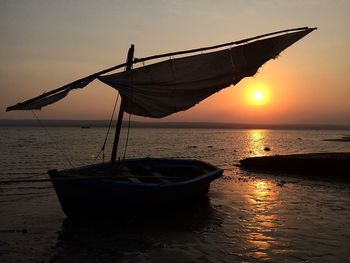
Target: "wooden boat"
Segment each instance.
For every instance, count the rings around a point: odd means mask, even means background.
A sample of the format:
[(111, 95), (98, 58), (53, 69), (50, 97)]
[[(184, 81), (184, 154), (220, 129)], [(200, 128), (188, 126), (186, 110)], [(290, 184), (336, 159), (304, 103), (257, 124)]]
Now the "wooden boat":
[(165, 205), (176, 202), (191, 200), (204, 194), (208, 191), (210, 182), (216, 179), (222, 175), (223, 171), (213, 165), (196, 160), (176, 159), (146, 158), (142, 159), (133, 159), (117, 161), (114, 165), (109, 162), (60, 171), (50, 169), (49, 173), (55, 188), (58, 197), (64, 212), (68, 215), (81, 214), (85, 211), (110, 210), (114, 207), (132, 206), (139, 207), (150, 205), (154, 206)]
[[(75, 211), (90, 210), (92, 204), (98, 207), (120, 204), (140, 204), (144, 205), (175, 202), (181, 200), (190, 200), (195, 196), (205, 193), (211, 182), (222, 175), (223, 171), (216, 167), (196, 160), (160, 159), (128, 159), (117, 160), (117, 153), (119, 138), (124, 112), (135, 115), (153, 118), (162, 118), (177, 112), (186, 110), (208, 97), (222, 89), (236, 84), (245, 77), (253, 76), (264, 63), (275, 58), (285, 49), (317, 28), (302, 27), (270, 33), (233, 42), (208, 47), (151, 56), (143, 58), (134, 58), (134, 44), (128, 51), (126, 63), (115, 66), (90, 75), (21, 103), (8, 107), (6, 111), (19, 110), (37, 110), (63, 99), (72, 90), (81, 89), (96, 79), (101, 81), (118, 90), (121, 99), (112, 152), (110, 162), (60, 171), (54, 170), (48, 171), (63, 209), (68, 216)], [(169, 59), (144, 66), (145, 61), (168, 58)], [(125, 71), (107, 75), (105, 74), (125, 67)]]

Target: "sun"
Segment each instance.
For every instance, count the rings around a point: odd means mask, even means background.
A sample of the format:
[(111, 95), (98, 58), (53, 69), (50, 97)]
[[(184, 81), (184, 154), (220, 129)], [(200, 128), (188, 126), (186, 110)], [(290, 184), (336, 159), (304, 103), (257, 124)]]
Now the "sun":
[(266, 105), (269, 101), (269, 97), (270, 97), (269, 93), (269, 89), (267, 85), (260, 83), (254, 83), (250, 85), (249, 85), (247, 89), (246, 95), (248, 103), (251, 105), (257, 106)]
[(264, 94), (261, 90), (257, 90), (255, 91), (254, 91), (252, 95), (252, 99), (256, 101), (260, 101), (264, 99)]

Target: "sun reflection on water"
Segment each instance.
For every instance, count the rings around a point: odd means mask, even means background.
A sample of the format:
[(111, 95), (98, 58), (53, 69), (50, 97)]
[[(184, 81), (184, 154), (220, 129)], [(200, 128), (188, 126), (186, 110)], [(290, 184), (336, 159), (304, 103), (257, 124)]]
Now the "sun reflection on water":
[(252, 212), (249, 219), (244, 223), (247, 231), (243, 237), (245, 239), (249, 256), (256, 259), (263, 259), (268, 260), (270, 259), (269, 254), (271, 251), (271, 246), (278, 246), (277, 242), (274, 237), (274, 233), (279, 224), (279, 219), (276, 211), (275, 211), (278, 192), (275, 188), (274, 184), (268, 180), (258, 179), (251, 183), (251, 185), (246, 196), (247, 198), (247, 204), (249, 205)]
[(266, 130), (250, 130), (248, 134), (248, 143), (247, 150), (249, 151), (249, 155), (253, 157), (254, 156), (261, 156), (266, 155), (266, 151), (264, 151), (264, 149), (266, 146), (265, 138), (268, 131)]

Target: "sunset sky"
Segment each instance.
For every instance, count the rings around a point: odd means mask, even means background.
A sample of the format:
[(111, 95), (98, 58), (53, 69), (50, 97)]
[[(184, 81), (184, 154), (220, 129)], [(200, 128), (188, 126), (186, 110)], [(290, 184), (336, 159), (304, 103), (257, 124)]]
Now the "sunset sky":
[[(174, 114), (160, 121), (184, 121), (286, 124), (350, 124), (350, 75), (348, 71), (350, 58), (350, 1), (331, 0), (327, 1), (301, 0), (288, 1), (230, 0), (211, 1), (207, 0), (167, 1), (163, 0), (113, 1), (60, 1), (0, 0), (0, 31), (1, 35), (0, 50), (0, 119), (28, 119), (34, 116), (29, 112), (5, 112), (5, 107), (35, 96), (102, 69), (124, 62), (130, 44), (135, 44), (135, 56), (139, 57), (218, 44), (284, 29), (306, 26), (319, 28), (286, 50), (275, 60), (270, 61), (261, 68), (255, 77), (245, 79), (235, 86), (223, 90), (200, 103), (188, 111)], [(97, 80), (84, 89), (71, 92), (64, 100), (44, 108), (38, 115), (43, 119), (109, 119), (117, 91)], [(151, 119), (133, 116), (132, 120), (155, 121)]]

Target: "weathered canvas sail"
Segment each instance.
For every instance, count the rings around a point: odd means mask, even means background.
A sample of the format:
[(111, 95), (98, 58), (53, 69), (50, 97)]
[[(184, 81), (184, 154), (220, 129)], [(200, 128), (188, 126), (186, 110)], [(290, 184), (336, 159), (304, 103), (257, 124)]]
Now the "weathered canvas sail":
[(17, 110), (35, 110), (40, 109), (45, 106), (52, 104), (62, 99), (69, 93), (70, 89), (68, 89), (57, 93), (53, 95), (48, 96), (42, 99), (39, 99), (29, 104), (25, 105), (18, 105)]
[(153, 56), (141, 59), (134, 59), (133, 64), (140, 62), (172, 55), (184, 54), (230, 46), (231, 48), (213, 52), (168, 60), (134, 69), (128, 72), (124, 72), (103, 76), (101, 75), (123, 67), (127, 64), (125, 63), (101, 71), (34, 98), (12, 106), (8, 107), (6, 111), (19, 110), (29, 110), (38, 109), (63, 99), (71, 90), (83, 88), (96, 78), (118, 90), (122, 97), (124, 105), (124, 111), (136, 115), (157, 118), (164, 117), (173, 113), (187, 109), (216, 92), (231, 85), (236, 85), (243, 77), (253, 76), (263, 64), (279, 55), (282, 51), (315, 29), (316, 28), (299, 28), (271, 33), (256, 37), (210, 47)]
[(16, 110), (40, 110), (41, 108), (56, 102), (66, 97), (69, 92), (74, 89), (82, 89), (92, 81), (96, 78), (90, 78), (83, 81), (80, 81), (71, 85), (67, 88), (61, 91), (56, 92), (52, 94), (47, 94), (43, 93), (42, 98), (38, 98), (34, 100), (31, 103), (19, 104), (12, 107), (16, 107)]
[(118, 90), (125, 102), (124, 110), (129, 113), (142, 116), (157, 118), (164, 117), (173, 113), (187, 109), (216, 92), (231, 85), (235, 85), (243, 78), (249, 76), (253, 76), (257, 71), (259, 67), (269, 60), (275, 58), (282, 51), (310, 32), (310, 29), (305, 31), (290, 33), (266, 39), (260, 40), (229, 49), (187, 57), (169, 60), (135, 69), (129, 72), (124, 72), (98, 77), (98, 79)]
[(54, 103), (64, 98), (71, 90), (84, 88), (86, 86), (96, 78), (94, 77), (88, 77), (81, 80), (79, 80), (72, 83), (64, 86), (64, 87), (45, 93), (35, 98), (29, 100), (22, 103), (19, 103), (13, 106), (8, 107), (6, 111), (19, 110), (39, 110), (43, 107)]

